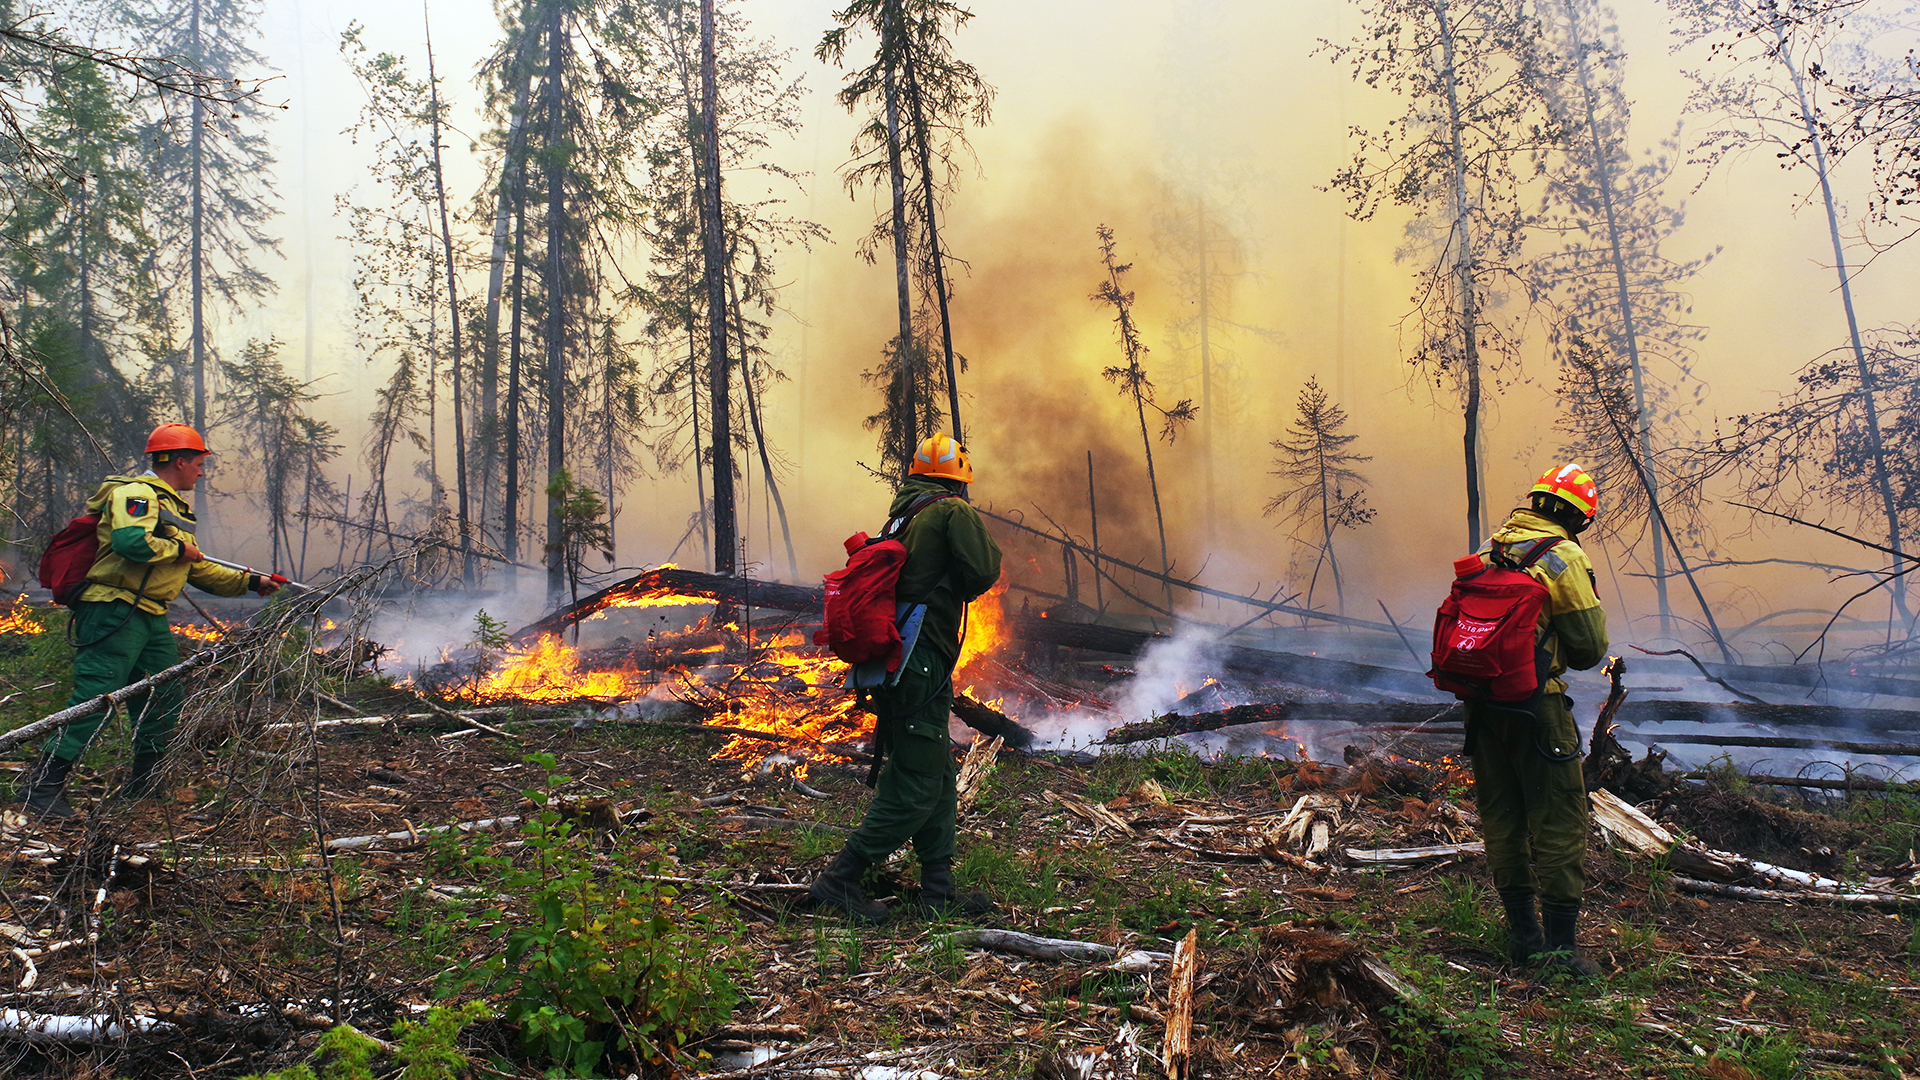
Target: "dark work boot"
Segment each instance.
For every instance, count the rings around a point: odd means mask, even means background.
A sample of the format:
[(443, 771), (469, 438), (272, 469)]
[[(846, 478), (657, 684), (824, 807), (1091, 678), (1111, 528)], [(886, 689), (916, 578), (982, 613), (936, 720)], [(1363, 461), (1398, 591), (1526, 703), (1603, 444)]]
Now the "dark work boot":
[(1541, 919), (1544, 931), (1545, 951), (1541, 954), (1543, 975), (1561, 975), (1577, 980), (1597, 977), (1601, 972), (1592, 962), (1580, 955), (1575, 938), (1580, 905), (1543, 902), (1541, 906)]
[(807, 892), (817, 906), (837, 910), (860, 922), (875, 925), (887, 922), (892, 914), (886, 905), (870, 900), (862, 887), (862, 877), (871, 864), (849, 848), (843, 848), (829, 868), (811, 883)]
[(61, 760), (49, 751), (30, 769), (20, 800), (28, 817), (65, 820), (75, 817), (75, 813), (64, 797), (63, 790), (76, 760)]
[(921, 870), (921, 889), (916, 901), (918, 911), (924, 918), (941, 918), (961, 914), (974, 917), (989, 915), (998, 909), (990, 897), (980, 892), (954, 893), (952, 863), (948, 860), (923, 864)]
[(117, 792), (118, 798), (137, 799), (149, 793), (157, 779), (165, 755), (164, 751), (152, 752), (136, 752), (132, 760), (131, 772), (127, 781)]
[(1542, 928), (1535, 907), (1535, 893), (1530, 889), (1501, 890), (1500, 895), (1505, 911), (1509, 936), (1510, 958), (1517, 965), (1525, 966), (1534, 963), (1545, 947)]

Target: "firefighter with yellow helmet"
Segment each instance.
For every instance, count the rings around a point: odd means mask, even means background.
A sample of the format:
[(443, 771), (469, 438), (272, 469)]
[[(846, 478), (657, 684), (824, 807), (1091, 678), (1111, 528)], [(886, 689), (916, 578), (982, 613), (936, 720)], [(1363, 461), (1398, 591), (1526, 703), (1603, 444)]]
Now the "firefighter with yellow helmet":
[(916, 908), (931, 917), (962, 908), (978, 911), (988, 904), (983, 897), (955, 893), (952, 869), (956, 849), (957, 773), (947, 726), (953, 698), (952, 673), (959, 657), (965, 607), (999, 580), (1001, 552), (966, 496), (974, 475), (965, 447), (944, 434), (935, 434), (920, 443), (889, 509), (889, 534), (899, 518), (910, 518), (897, 536), (908, 552), (894, 591), (900, 606), (910, 611), (922, 607), (917, 634), (903, 656), (897, 681), (875, 693), (876, 753), (886, 756), (873, 798), (864, 818), (830, 866), (808, 888), (814, 903), (865, 922), (884, 922), (892, 915), (887, 907), (868, 898), (861, 883), (865, 872), (911, 842), (922, 868)]
[[(201, 435), (189, 425), (169, 422), (154, 429), (145, 447), (151, 466), (141, 475), (108, 475), (87, 502), (87, 513), (98, 516), (98, 551), (84, 590), (72, 604), (70, 633), (77, 650), (73, 662), (74, 684), (69, 706), (95, 698), (179, 663), (178, 647), (167, 619), (168, 606), (188, 584), (218, 596), (272, 595), (286, 579), (219, 566), (204, 560), (195, 540), (196, 519), (185, 496), (198, 483), (209, 451)], [(129, 699), (123, 707), (134, 722), (132, 773), (120, 794), (137, 797), (149, 790), (182, 710), (183, 690), (176, 681)], [(108, 714), (104, 709), (71, 724), (52, 739), (28, 777), (22, 799), (29, 814), (52, 818), (73, 817), (63, 791), (70, 773)]]
[(1473, 759), (1476, 796), (1489, 869), (1505, 910), (1514, 962), (1542, 964), (1580, 979), (1598, 974), (1593, 964), (1578, 953), (1575, 937), (1584, 884), (1583, 862), (1589, 829), (1589, 803), (1582, 772), (1581, 741), (1562, 674), (1569, 668), (1585, 670), (1602, 662), (1609, 643), (1591, 562), (1574, 539), (1592, 524), (1598, 509), (1598, 487), (1579, 465), (1570, 463), (1546, 471), (1530, 489), (1528, 506), (1515, 510), (1479, 554), (1490, 563), (1550, 538), (1559, 540), (1523, 570), (1549, 590), (1536, 633), (1546, 675), (1538, 695), (1520, 707), (1468, 701), (1467, 748)]

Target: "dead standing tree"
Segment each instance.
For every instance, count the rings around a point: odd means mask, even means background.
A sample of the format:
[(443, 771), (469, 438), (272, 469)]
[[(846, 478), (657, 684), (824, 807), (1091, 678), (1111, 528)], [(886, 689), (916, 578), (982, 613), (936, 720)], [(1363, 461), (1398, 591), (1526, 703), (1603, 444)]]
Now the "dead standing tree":
[(1365, 28), (1351, 44), (1323, 42), (1322, 50), (1349, 66), (1354, 79), (1404, 99), (1407, 111), (1375, 131), (1352, 129), (1360, 147), (1329, 184), (1348, 199), (1350, 217), (1369, 220), (1385, 202), (1410, 208), (1417, 220), (1404, 253), (1424, 260), (1403, 329), (1413, 337), (1411, 362), (1421, 374), (1458, 392), (1462, 403), (1468, 550), (1477, 550), (1486, 532), (1482, 445), (1485, 383), (1518, 364), (1518, 339), (1499, 302), (1510, 293), (1532, 300), (1513, 265), (1536, 215), (1521, 203), (1527, 184), (1538, 177), (1561, 137), (1544, 95), (1555, 62), (1541, 48), (1539, 23), (1530, 6), (1520, 0), (1359, 0)]
[[(1686, 321), (1691, 301), (1681, 289), (1714, 255), (1676, 263), (1661, 248), (1680, 226), (1683, 209), (1663, 196), (1678, 149), (1677, 136), (1662, 141), (1658, 153), (1637, 164), (1629, 143), (1632, 115), (1624, 83), (1625, 52), (1610, 11), (1595, 0), (1559, 0), (1544, 7), (1548, 43), (1566, 59), (1560, 80), (1548, 84), (1548, 102), (1562, 125), (1567, 143), (1548, 174), (1548, 207), (1537, 227), (1562, 237), (1561, 247), (1538, 258), (1532, 268), (1540, 291), (1553, 296), (1564, 321), (1553, 333), (1565, 370), (1561, 388), (1572, 452), (1610, 493), (1608, 511), (1599, 523), (1604, 537), (1628, 536), (1628, 552), (1643, 525), (1653, 531), (1652, 573), (1662, 634), (1673, 635), (1667, 564), (1670, 555), (1691, 584), (1691, 569), (1669, 526), (1668, 515), (1680, 508), (1684, 536), (1693, 489), (1669, 484), (1659, 475), (1660, 448), (1675, 441), (1666, 434), (1706, 392), (1692, 372), (1693, 346), (1706, 332)], [(1619, 381), (1625, 401), (1597, 397), (1599, 383)], [(1634, 436), (1632, 448), (1621, 447), (1612, 428), (1620, 420)], [(1620, 371), (1588, 373), (1581, 367), (1594, 364), (1617, 365)], [(1579, 365), (1567, 356), (1581, 351)]]
[(1377, 511), (1365, 505), (1365, 478), (1352, 467), (1373, 459), (1347, 450), (1359, 436), (1341, 433), (1349, 417), (1311, 377), (1297, 398), (1295, 417), (1286, 436), (1269, 444), (1278, 452), (1272, 474), (1280, 480), (1283, 488), (1266, 504), (1265, 515), (1281, 514), (1284, 519), (1301, 522), (1318, 517), (1321, 536), (1304, 603), (1310, 608), (1320, 568), (1326, 565), (1332, 572), (1340, 614), (1345, 614), (1343, 583), (1333, 544), (1336, 529), (1351, 529), (1370, 522)]
[[(1092, 300), (1114, 307), (1116, 330), (1126, 363), (1104, 369), (1101, 375), (1132, 400), (1142, 435), (1144, 456), (1158, 531), (1162, 575), (1171, 574), (1164, 518), (1152, 451), (1153, 439), (1145, 414), (1149, 407), (1158, 413), (1162, 421), (1161, 436), (1172, 444), (1181, 425), (1198, 415), (1192, 400), (1183, 399), (1170, 408), (1162, 408), (1154, 398), (1154, 387), (1141, 361), (1147, 352), (1132, 314), (1135, 295), (1121, 285), (1132, 264), (1116, 264), (1114, 230), (1103, 224), (1096, 228), (1106, 277), (1091, 296)], [(1169, 612), (1172, 608), (1171, 584), (1165, 586)]]
[[(1845, 17), (1861, 5), (1857, 0), (1667, 0), (1681, 24), (1675, 30), (1686, 42), (1710, 41), (1714, 58), (1730, 66), (1712, 75), (1704, 69), (1688, 73), (1694, 84), (1687, 110), (1712, 117), (1717, 125), (1701, 135), (1694, 153), (1711, 168), (1753, 149), (1769, 150), (1783, 168), (1810, 171), (1825, 217), (1840, 300), (1849, 339), (1843, 353), (1852, 363), (1848, 416), (1863, 427), (1857, 434), (1835, 428), (1832, 438), (1862, 456), (1865, 475), (1849, 464), (1847, 472), (1861, 482), (1847, 485), (1854, 497), (1866, 493), (1884, 526), (1888, 546), (1897, 553), (1904, 550), (1902, 522), (1882, 420), (1881, 387), (1856, 310), (1850, 269), (1842, 236), (1842, 219), (1832, 187), (1829, 147), (1834, 123), (1821, 99), (1824, 55), (1843, 32)], [(1830, 366), (1818, 363), (1802, 376), (1803, 388), (1828, 397), (1840, 384)], [(1885, 581), (1900, 621), (1911, 621), (1904, 585)], [(1797, 437), (1762, 420), (1782, 448)]]

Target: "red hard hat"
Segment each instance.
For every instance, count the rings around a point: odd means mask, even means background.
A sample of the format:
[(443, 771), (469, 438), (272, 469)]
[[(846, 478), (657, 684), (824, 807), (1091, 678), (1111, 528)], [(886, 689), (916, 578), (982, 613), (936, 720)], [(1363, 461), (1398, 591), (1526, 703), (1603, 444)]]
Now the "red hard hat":
[(188, 450), (207, 454), (207, 448), (200, 434), (192, 427), (184, 423), (166, 423), (154, 429), (147, 442), (145, 452), (150, 454), (165, 451)]

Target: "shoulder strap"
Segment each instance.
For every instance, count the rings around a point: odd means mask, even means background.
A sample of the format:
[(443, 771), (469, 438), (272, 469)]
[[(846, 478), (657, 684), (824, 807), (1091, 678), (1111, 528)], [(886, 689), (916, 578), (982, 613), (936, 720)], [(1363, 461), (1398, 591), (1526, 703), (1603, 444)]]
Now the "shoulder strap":
[(938, 492), (927, 494), (913, 501), (902, 515), (889, 521), (882, 531), (881, 538), (891, 538), (901, 533), (918, 513), (937, 502), (957, 497), (954, 492)]
[(1535, 563), (1554, 547), (1561, 543), (1563, 539), (1556, 537), (1547, 537), (1535, 542), (1530, 552), (1517, 568), (1524, 571)]

